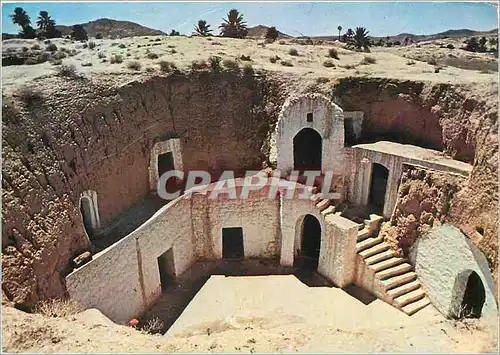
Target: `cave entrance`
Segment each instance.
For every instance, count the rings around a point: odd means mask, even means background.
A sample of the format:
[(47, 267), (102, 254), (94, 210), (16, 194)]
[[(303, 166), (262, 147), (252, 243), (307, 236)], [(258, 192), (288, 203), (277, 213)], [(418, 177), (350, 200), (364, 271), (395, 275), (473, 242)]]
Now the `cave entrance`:
[(377, 163), (373, 163), (372, 168), (371, 186), (370, 187), (369, 204), (374, 207), (377, 213), (383, 214), (385, 200), (389, 171), (387, 168), (382, 165)]
[(462, 315), (468, 318), (480, 318), (482, 310), (485, 300), (485, 291), (484, 286), (481, 279), (477, 273), (473, 271), (468, 277), (462, 301), (460, 309)]
[(316, 270), (318, 266), (321, 243), (321, 227), (320, 223), (317, 218), (309, 214), (304, 217), (302, 224), (301, 235), (301, 247), (300, 254), (301, 266), (305, 268), (310, 269)]
[(158, 263), (160, 278), (161, 288), (163, 292), (172, 284), (175, 279), (175, 272), (173, 252), (173, 248), (170, 248), (157, 259)]
[(222, 228), (222, 239), (223, 247), (222, 245), (223, 253), (223, 259), (239, 259), (244, 257), (243, 231), (241, 227), (234, 227), (230, 228)]
[(294, 137), (293, 142), (294, 169), (302, 172), (303, 171), (312, 170), (321, 171), (322, 163), (322, 139), (320, 135), (316, 130), (309, 128), (304, 128)]

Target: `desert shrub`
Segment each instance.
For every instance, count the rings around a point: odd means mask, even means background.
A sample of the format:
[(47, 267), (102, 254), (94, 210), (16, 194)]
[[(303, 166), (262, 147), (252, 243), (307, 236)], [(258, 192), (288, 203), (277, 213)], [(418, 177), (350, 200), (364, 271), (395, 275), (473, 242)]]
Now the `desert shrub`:
[(24, 52), (28, 52), (29, 50), (29, 48), (24, 46), (23, 48), (22, 46), (22, 51)]
[(44, 99), (44, 98), (40, 91), (34, 89), (30, 87), (25, 86), (18, 90), (15, 95), (29, 108), (31, 108), (37, 104), (43, 103)]
[(484, 228), (482, 226), (478, 226), (477, 225), (476, 230), (479, 234), (484, 235)]
[(271, 63), (275, 63), (282, 58), (278, 57), (280, 56), (275, 55), (275, 56), (269, 58), (269, 60)]
[(156, 37), (155, 42), (157, 42), (161, 41), (161, 38), (157, 38)]
[(158, 63), (162, 72), (168, 72), (177, 70), (175, 63), (168, 61), (163, 60)]
[(158, 57), (158, 54), (152, 52), (148, 52), (147, 54), (146, 52), (146, 57), (149, 59), (158, 59), (159, 55)]
[(194, 71), (207, 69), (208, 67), (208, 66), (205, 60), (196, 60), (192, 61), (190, 68)]
[(82, 62), (81, 65), (82, 67), (86, 67), (94, 65), (90, 62)]
[(279, 63), (283, 66), (289, 67), (293, 67), (293, 64), (289, 61), (283, 60)]
[(49, 53), (43, 52), (38, 55), (36, 60), (37, 60), (38, 63), (43, 63), (49, 60), (50, 58), (50, 57)]
[(58, 49), (62, 52), (66, 52), (67, 50), (67, 48), (65, 47), (61, 47)]
[(47, 45), (51, 43), (51, 41), (52, 40), (48, 39), (43, 42), (43, 43)]
[(365, 65), (371, 64), (375, 64), (376, 63), (376, 59), (374, 57), (366, 56), (365, 56), (361, 62), (360, 64)]
[(157, 334), (162, 332), (164, 327), (164, 323), (157, 317), (155, 317), (151, 319), (142, 327), (142, 331), (149, 334)]
[(123, 62), (123, 57), (120, 55), (115, 54), (111, 56), (110, 61), (111, 64), (119, 64)]
[(273, 27), (268, 28), (265, 36), (266, 40), (270, 42), (273, 42), (278, 38), (279, 34), (276, 28), (277, 27), (271, 26)]
[(60, 76), (70, 78), (76, 78), (77, 76), (76, 70), (75, 66), (71, 64), (72, 65), (62, 65), (58, 70), (58, 76)]
[(137, 48), (141, 48), (143, 46), (139, 44), (138, 43)]
[(92, 41), (88, 42), (88, 48), (92, 50), (93, 49), (96, 47), (96, 43)]
[(105, 58), (106, 56), (104, 53), (100, 52), (98, 54), (98, 58), (101, 59)]
[(138, 61), (131, 61), (127, 63), (127, 68), (137, 71), (140, 71), (142, 66), (140, 62)]
[(208, 60), (211, 71), (215, 74), (216, 73), (220, 73), (222, 70), (221, 61), (222, 61), (221, 57), (217, 56), (210, 56)]
[(347, 69), (355, 69), (356, 67), (356, 65), (346, 64), (348, 65), (340, 66), (341, 67)]
[(55, 59), (62, 59), (67, 57), (66, 53), (65, 53), (61, 51), (60, 52), (54, 53), (52, 57)]
[(107, 62), (107, 59), (105, 58), (104, 57), (101, 61), (101, 63), (103, 63)]
[(171, 49), (171, 54), (175, 54), (178, 52), (174, 49)]
[(323, 66), (328, 68), (333, 67), (335, 67), (335, 64), (331, 61), (333, 60), (327, 59), (329, 60), (325, 60), (323, 63)]
[(95, 37), (97, 39), (102, 39), (103, 37), (104, 36), (100, 33), (97, 33)]
[(318, 77), (316, 80), (317, 83), (320, 84), (328, 83), (330, 80), (329, 78), (325, 77)]
[(328, 57), (333, 58), (339, 60), (338, 53), (337, 49), (335, 48), (330, 48), (328, 51)]
[(88, 47), (88, 43), (84, 42), (86, 43), (83, 43), (82, 48), (85, 49)]
[(239, 69), (239, 67), (238, 63), (234, 60), (229, 59), (225, 59), (222, 63), (225, 68), (230, 70), (234, 70)]
[(31, 49), (36, 50), (40, 50), (41, 46), (40, 48), (40, 45), (36, 44), (32, 46)]
[(249, 56), (241, 55), (240, 58), (240, 60), (245, 61), (251, 61), (251, 57)]
[(293, 48), (290, 48), (290, 50), (288, 52), (289, 55), (294, 56), (298, 56), (299, 54), (297, 50), (298, 49)]
[(65, 317), (76, 314), (84, 310), (83, 308), (73, 301), (54, 299), (40, 302), (34, 308), (35, 313), (38, 313), (48, 317)]
[(416, 64), (415, 61), (411, 60), (410, 60), (405, 64), (409, 65), (413, 65)]
[(287, 43), (283, 40), (280, 40), (278, 43), (281, 45), (285, 45)]
[(60, 65), (62, 64), (62, 60), (60, 59), (55, 59), (50, 62), (52, 65)]
[(435, 58), (430, 58), (427, 62), (428, 64), (433, 65), (437, 65), (437, 62)]
[(128, 47), (124, 44), (122, 43), (117, 46), (122, 49), (126, 48)]
[(46, 50), (50, 52), (55, 52), (57, 50), (57, 46), (55, 44), (51, 43), (48, 46), (47, 44)]
[(24, 64), (29, 65), (34, 65), (38, 64), (38, 63), (37, 59), (33, 58), (28, 58), (24, 63)]
[(445, 47), (449, 49), (454, 49), (455, 48), (454, 45), (450, 44), (449, 44)]
[[(126, 56), (129, 57), (131, 56), (131, 53), (127, 52), (129, 53), (126, 53)], [(138, 59), (140, 58), (135, 58)]]
[(167, 48), (171, 49), (177, 47), (174, 45), (168, 45)]
[(79, 51), (78, 53), (75, 49), (71, 49), (73, 50), (68, 51), (68, 56), (72, 57), (73, 56), (74, 56), (79, 53)]

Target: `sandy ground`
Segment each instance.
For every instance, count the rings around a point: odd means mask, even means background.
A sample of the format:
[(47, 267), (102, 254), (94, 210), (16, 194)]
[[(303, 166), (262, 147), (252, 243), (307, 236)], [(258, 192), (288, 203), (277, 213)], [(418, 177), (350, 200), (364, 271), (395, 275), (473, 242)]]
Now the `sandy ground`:
[(166, 335), (147, 335), (131, 328), (114, 324), (96, 310), (88, 310), (66, 319), (58, 318), (47, 318), (22, 312), (9, 307), (3, 307), (3, 352), (149, 352), (261, 352), (299, 352), (304, 353), (377, 352), (432, 353), (467, 352), (495, 352), (498, 327), (496, 320), (486, 319), (464, 323), (446, 320), (430, 306), (413, 316), (409, 317), (377, 299), (367, 305), (339, 289), (327, 287), (308, 287), (291, 275), (231, 277), (215, 276), (210, 278)]
[[(266, 44), (262, 40), (250, 39), (243, 40), (222, 38), (150, 36), (125, 38), (119, 40), (93, 39), (96, 45), (95, 49), (83, 48), (84, 44), (66, 39), (55, 39), (51, 41), (57, 46), (59, 52), (63, 48), (67, 51), (75, 50), (76, 55), (62, 59), (62, 64), (73, 64), (79, 73), (93, 81), (112, 86), (118, 86), (134, 80), (141, 79), (160, 74), (159, 62), (163, 60), (174, 62), (179, 69), (187, 69), (194, 60), (205, 60), (210, 56), (219, 56), (223, 59), (237, 60), (241, 66), (251, 64), (254, 69), (263, 69), (285, 75), (298, 76), (303, 82), (314, 81), (319, 77), (330, 79), (352, 76), (376, 77), (449, 83), (474, 83), (479, 86), (489, 87), (497, 83), (497, 73), (493, 71), (466, 70), (451, 66), (447, 66), (435, 74), (435, 66), (427, 63), (430, 58), (442, 58), (452, 55), (459, 61), (464, 63), (472, 57), (481, 62), (497, 64), (497, 60), (489, 53), (472, 53), (457, 49), (451, 50), (435, 46), (373, 47), (372, 52), (367, 54), (343, 49), (342, 44), (327, 42), (321, 45), (303, 45), (294, 43), (289, 40)], [(46, 62), (41, 64), (33, 65), (7, 66), (2, 68), (3, 86), (4, 93), (11, 93), (20, 87), (38, 82), (42, 87), (47, 84), (47, 78), (56, 75), (59, 66)], [(23, 46), (30, 50), (37, 43), (43, 51), (47, 45), (36, 40), (26, 40), (15, 39), (3, 41), (2, 52), (12, 54), (21, 53)], [(328, 50), (334, 46), (338, 51), (339, 60), (327, 58)], [(110, 64), (110, 57), (116, 54), (123, 55), (123, 63)], [(142, 67), (137, 71), (126, 67), (130, 61), (139, 61)], [(367, 56), (375, 58), (376, 63), (363, 65), (359, 63)], [(330, 60), (335, 64), (336, 68), (327, 68), (322, 65), (326, 60)], [(158, 54), (158, 59), (148, 59), (147, 52)], [(291, 48), (298, 50), (298, 56), (292, 56), (288, 53)], [(294, 66), (288, 67), (280, 64), (281, 60), (289, 61)], [(269, 58), (278, 55), (281, 59), (272, 64)], [(251, 61), (240, 61), (241, 55), (250, 56)], [(463, 44), (457, 42), (457, 48)], [(348, 69), (344, 66), (355, 66)], [(411, 60), (414, 64), (408, 65)]]

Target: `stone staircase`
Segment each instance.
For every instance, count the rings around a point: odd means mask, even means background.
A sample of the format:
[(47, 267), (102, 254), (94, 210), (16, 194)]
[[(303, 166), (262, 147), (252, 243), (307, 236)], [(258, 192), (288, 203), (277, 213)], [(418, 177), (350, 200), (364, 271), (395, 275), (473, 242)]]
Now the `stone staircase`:
[(431, 303), (420, 283), (415, 272), (407, 260), (398, 256), (380, 236), (375, 236), (382, 220), (382, 216), (371, 215), (370, 220), (366, 220), (358, 232), (356, 248), (356, 262), (357, 268), (355, 284), (373, 293), (379, 298), (399, 309), (408, 315), (412, 315)]

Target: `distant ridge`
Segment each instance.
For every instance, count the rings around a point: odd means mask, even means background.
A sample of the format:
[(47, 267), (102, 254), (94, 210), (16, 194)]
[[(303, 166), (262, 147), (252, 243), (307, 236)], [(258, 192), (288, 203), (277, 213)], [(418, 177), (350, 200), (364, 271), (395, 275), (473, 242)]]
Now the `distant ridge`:
[[(81, 24), (86, 31), (89, 37), (94, 37), (98, 34), (102, 34), (103, 38), (116, 38), (137, 36), (160, 35), (167, 35), (162, 31), (150, 28), (130, 21), (123, 21), (104, 18)], [(62, 32), (63, 36), (68, 35), (72, 32), (72, 26), (56, 25), (57, 29)]]

